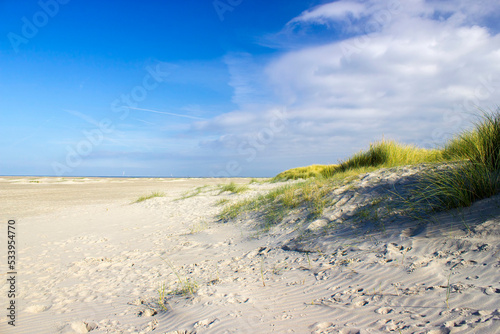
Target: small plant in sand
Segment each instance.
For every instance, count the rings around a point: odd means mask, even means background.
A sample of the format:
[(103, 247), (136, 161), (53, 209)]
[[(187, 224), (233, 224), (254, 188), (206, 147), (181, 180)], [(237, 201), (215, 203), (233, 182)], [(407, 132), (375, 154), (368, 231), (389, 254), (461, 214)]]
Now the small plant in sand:
[(230, 184), (219, 185), (220, 192), (218, 193), (220, 194), (224, 192), (239, 193), (243, 192), (248, 190), (250, 188), (246, 185), (239, 185), (233, 182), (228, 183)]
[(452, 273), (451, 269), (448, 278), (448, 280), (446, 288), (446, 297), (445, 301), (447, 309), (449, 309), (449, 299), (451, 292), (451, 288), (450, 281)]
[(266, 285), (265, 283), (264, 272), (265, 274), (264, 269), (264, 258), (261, 258), (261, 265), (260, 270), (261, 278), (263, 286), (264, 288)]
[(224, 199), (220, 199), (214, 204), (217, 206), (219, 206), (227, 204), (230, 201), (227, 199), (222, 198)]
[(287, 264), (287, 263), (285, 260), (284, 263), (285, 264), (275, 263), (272, 268), (272, 273), (275, 275), (280, 275), (285, 268), (286, 270)]
[(161, 283), (159, 288), (158, 291), (159, 296), (158, 299), (158, 304), (164, 311), (168, 311), (168, 306), (167, 308), (168, 301), (166, 300), (167, 294), (166, 287), (165, 283)]
[(178, 279), (179, 287), (178, 289), (171, 291), (168, 292), (168, 294), (179, 295), (188, 296), (192, 296), (197, 292), (199, 287), (197, 282), (196, 281), (192, 281), (187, 278), (182, 278), (180, 274), (176, 271), (172, 264), (171, 264), (160, 256), (160, 257), (170, 268), (177, 278)]
[(139, 197), (134, 203), (139, 203), (147, 200), (152, 198), (159, 197), (163, 197), (166, 195), (162, 192), (152, 192), (151, 194)]
[(197, 187), (193, 190), (191, 190), (186, 192), (179, 198), (175, 199), (175, 201), (177, 201), (189, 198), (194, 197), (198, 195), (205, 189), (209, 186), (208, 185), (204, 185), (202, 186)]
[(205, 221), (202, 221), (198, 222), (189, 227), (189, 234), (195, 234), (203, 231), (209, 228), (209, 226), (207, 222)]
[(198, 290), (199, 286), (197, 282), (196, 281), (192, 281), (186, 278), (186, 279), (182, 281), (182, 280), (179, 279), (181, 286), (180, 288), (170, 292), (172, 294), (186, 296), (193, 296)]
[(309, 269), (312, 269), (311, 260), (310, 261), (309, 251), (306, 251), (306, 255), (309, 267)]

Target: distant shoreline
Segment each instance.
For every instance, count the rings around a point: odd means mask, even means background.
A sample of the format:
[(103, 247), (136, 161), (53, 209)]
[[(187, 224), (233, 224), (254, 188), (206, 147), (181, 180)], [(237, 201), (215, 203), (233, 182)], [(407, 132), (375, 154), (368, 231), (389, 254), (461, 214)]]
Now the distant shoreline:
[(39, 175), (0, 175), (0, 178), (12, 178), (16, 177), (27, 178), (63, 178), (67, 179), (76, 178), (96, 178), (131, 179), (137, 178), (141, 179), (145, 178), (164, 179), (177, 179), (181, 178), (192, 179), (231, 179), (248, 178), (263, 179), (272, 178), (272, 176), (267, 177), (245, 176), (221, 177), (199, 176), (61, 176)]

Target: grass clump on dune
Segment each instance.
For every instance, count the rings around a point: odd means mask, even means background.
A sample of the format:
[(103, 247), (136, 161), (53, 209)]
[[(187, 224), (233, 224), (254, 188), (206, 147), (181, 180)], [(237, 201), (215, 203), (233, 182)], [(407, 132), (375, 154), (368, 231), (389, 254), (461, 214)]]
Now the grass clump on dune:
[(500, 192), (500, 109), (493, 113), (484, 112), (472, 130), (463, 132), (450, 141), (443, 150), (443, 155), (449, 160), (458, 160), (447, 168), (432, 170), (423, 175), (421, 185), (417, 192), (417, 201), (428, 203), (434, 210), (444, 210), (453, 208), (470, 206), (474, 201), (490, 197)]
[(320, 216), (324, 208), (328, 205), (327, 195), (337, 187), (339, 183), (351, 181), (361, 174), (374, 171), (380, 168), (385, 168), (426, 163), (436, 163), (420, 175), (420, 183), (414, 191), (412, 207), (416, 204), (422, 204), (431, 211), (470, 206), (475, 201), (500, 193), (500, 108), (492, 113), (483, 113), (473, 130), (463, 132), (447, 143), (443, 149), (425, 149), (410, 145), (401, 144), (391, 140), (383, 140), (371, 144), (369, 149), (355, 154), (338, 165), (316, 165), (291, 169), (277, 175), (272, 181), (281, 181), (293, 179), (307, 179), (303, 182), (286, 185), (273, 190), (267, 194), (226, 206), (219, 217), (223, 220), (230, 220), (245, 212), (257, 211), (262, 214), (266, 226), (279, 223), (290, 211), (298, 208), (306, 209), (308, 217), (312, 218)]
[(162, 192), (152, 192), (151, 194), (139, 197), (134, 203), (139, 203), (152, 198), (159, 197), (163, 197), (166, 195)]
[(475, 128), (469, 131), (465, 131), (454, 138), (444, 147), (444, 154), (450, 159), (465, 159), (474, 164), (478, 164), (492, 171), (500, 169), (500, 108), (494, 113), (490, 113), (484, 112), (480, 118), (475, 124)]
[(425, 149), (410, 145), (401, 144), (393, 140), (382, 140), (371, 144), (369, 149), (355, 154), (351, 157), (337, 165), (313, 165), (305, 167), (294, 168), (283, 172), (274, 177), (272, 181), (285, 181), (290, 179), (327, 178), (331, 178), (340, 173), (344, 173), (348, 171), (363, 173), (372, 167), (380, 168), (387, 167), (392, 167), (424, 163), (431, 163), (438, 162), (443, 160), (443, 154), (441, 150), (435, 149)]
[(175, 199), (177, 201), (189, 198), (194, 197), (198, 195), (205, 189), (209, 186), (208, 185), (205, 185), (197, 187), (193, 190), (189, 191), (185, 193), (179, 198)]
[(243, 213), (254, 212), (259, 212), (262, 219), (261, 227), (266, 230), (282, 222), (283, 218), (292, 210), (297, 209), (306, 211), (306, 215), (310, 220), (320, 216), (328, 202), (327, 195), (331, 190), (330, 182), (326, 182), (321, 179), (310, 179), (306, 181), (289, 185), (285, 185), (272, 190), (264, 195), (260, 195), (254, 198), (241, 201), (225, 207), (219, 215), (219, 219), (226, 221), (234, 219)]
[(425, 149), (410, 145), (404, 145), (392, 140), (384, 140), (371, 144), (369, 150), (360, 152), (339, 164), (339, 171), (344, 171), (356, 169), (363, 167), (394, 167), (399, 166), (442, 161), (443, 157), (441, 151), (436, 149)]
[(233, 182), (228, 183), (230, 184), (220, 185), (219, 186), (220, 191), (219, 194), (224, 192), (239, 193), (243, 192), (249, 189), (250, 188), (246, 185), (238, 185)]
[(309, 179), (307, 178), (322, 176), (325, 171), (328, 171), (333, 168), (334, 170), (338, 165), (312, 165), (310, 166), (293, 168), (280, 173), (273, 178), (273, 181), (284, 181), (292, 179), (292, 180), (301, 179)]

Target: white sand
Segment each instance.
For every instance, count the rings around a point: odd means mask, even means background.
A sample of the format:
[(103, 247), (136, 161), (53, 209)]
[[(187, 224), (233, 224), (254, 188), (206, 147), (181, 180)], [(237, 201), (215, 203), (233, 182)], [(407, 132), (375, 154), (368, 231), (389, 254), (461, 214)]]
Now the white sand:
[[(0, 258), (2, 274), (6, 272), (6, 223), (8, 218), (16, 218), (18, 247), (17, 317), (15, 329), (8, 325), (4, 315), (0, 322), (0, 333), (280, 333), (500, 333), (500, 197), (484, 200), (461, 212), (442, 213), (433, 217), (435, 222), (420, 225), (388, 214), (385, 229), (366, 234), (366, 226), (352, 223), (361, 216), (349, 216), (367, 202), (379, 197), (394, 185), (409, 186), (401, 177), (411, 177), (414, 170), (374, 172), (357, 183), (356, 188), (343, 188), (335, 192), (338, 203), (327, 209), (319, 221), (302, 226), (290, 223), (279, 226), (267, 233), (259, 233), (255, 226), (257, 217), (224, 224), (216, 221), (215, 215), (222, 209), (214, 203), (223, 198), (234, 200), (265, 192), (279, 184), (251, 184), (251, 191), (237, 195), (219, 194), (213, 186), (228, 180), (198, 179), (100, 179), (0, 178), (1, 242)], [(179, 278), (197, 283), (199, 290), (193, 295), (168, 295), (166, 312), (158, 305), (158, 289), (163, 283), (167, 290), (180, 289)], [(152, 191), (163, 191), (167, 196), (132, 204), (135, 199)], [(210, 184), (198, 196), (177, 200), (187, 190)], [(6, 310), (7, 282), (0, 282), (1, 309)], [(298, 212), (288, 217), (289, 221), (301, 216)], [(449, 289), (448, 307), (445, 303)]]

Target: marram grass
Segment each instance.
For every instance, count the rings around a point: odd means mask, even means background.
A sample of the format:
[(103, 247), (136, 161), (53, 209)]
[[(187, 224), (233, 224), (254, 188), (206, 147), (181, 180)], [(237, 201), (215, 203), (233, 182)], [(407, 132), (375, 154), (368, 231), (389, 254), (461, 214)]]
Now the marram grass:
[(490, 113), (484, 111), (472, 130), (463, 132), (448, 142), (443, 151), (443, 156), (450, 160), (459, 161), (447, 168), (424, 173), (420, 186), (416, 192), (416, 201), (427, 203), (435, 210), (444, 210), (454, 208), (470, 206), (473, 202), (496, 195), (500, 192), (500, 110)]
[(500, 113), (498, 109), (496, 113), (489, 113), (484, 111), (481, 117), (475, 123), (475, 128), (469, 131), (465, 131), (454, 138), (446, 145), (443, 151), (445, 156), (450, 159), (467, 160), (472, 163), (480, 165), (491, 171), (500, 170)]
[(303, 167), (299, 167), (284, 171), (273, 178), (273, 181), (285, 181), (291, 179), (306, 179), (316, 177), (330, 178), (341, 172), (354, 171), (364, 172), (363, 168), (375, 167), (379, 168), (388, 167), (393, 167), (407, 165), (412, 165), (422, 163), (430, 163), (442, 161), (443, 159), (442, 151), (435, 149), (425, 149), (410, 145), (401, 144), (392, 140), (382, 140), (371, 144), (368, 150), (357, 153), (336, 165), (314, 165)]
[(236, 193), (240, 193), (248, 190), (250, 188), (246, 185), (240, 185), (233, 183), (235, 182), (231, 182), (228, 184), (219, 185), (220, 192), (219, 193), (219, 194), (225, 192)]
[(476, 201), (482, 199), (490, 197), (496, 194), (500, 191), (500, 176), (499, 171), (490, 171), (485, 165), (468, 161), (450, 165), (445, 168), (428, 171), (423, 173), (419, 186), (414, 192), (416, 202), (425, 203), (429, 208), (437, 211), (469, 206)]
[(163, 197), (166, 195), (162, 192), (152, 192), (152, 193), (148, 195), (141, 196), (133, 203), (139, 203), (152, 198), (159, 197)]
[(328, 203), (327, 195), (332, 189), (331, 181), (313, 178), (299, 183), (284, 185), (272, 190), (266, 194), (237, 202), (231, 205), (226, 206), (219, 215), (219, 219), (226, 221), (234, 219), (244, 213), (255, 212), (260, 212), (261, 215), (262, 229), (267, 230), (273, 226), (279, 224), (291, 210), (298, 209), (306, 210), (307, 216), (311, 219), (318, 217), (322, 214), (323, 210)]
[(273, 178), (273, 181), (284, 181), (292, 179), (292, 180), (301, 179), (308, 179), (308, 178), (321, 176), (326, 173), (332, 169), (336, 169), (337, 165), (312, 165), (310, 166), (293, 168), (280, 173)]
[(500, 193), (500, 108), (494, 112), (482, 114), (472, 130), (462, 132), (446, 144), (443, 149), (425, 149), (410, 145), (402, 144), (392, 140), (383, 140), (371, 144), (368, 150), (357, 153), (336, 165), (314, 165), (287, 170), (277, 175), (272, 181), (281, 181), (301, 179), (305, 181), (279, 187), (264, 195), (227, 205), (218, 217), (225, 221), (233, 219), (244, 213), (255, 212), (262, 214), (263, 224), (266, 229), (281, 222), (294, 209), (305, 209), (309, 218), (319, 217), (325, 207), (329, 205), (328, 194), (342, 183), (350, 182), (361, 174), (383, 168), (430, 163), (436, 164), (421, 174), (419, 184), (414, 192), (415, 203), (424, 204), (424, 208), (436, 211), (469, 206), (474, 202)]
[(413, 145), (405, 145), (392, 140), (383, 140), (371, 144), (368, 150), (357, 153), (346, 160), (340, 163), (339, 171), (344, 171), (356, 169), (363, 167), (393, 167), (407, 165), (412, 165), (422, 163), (429, 163), (442, 161), (442, 151), (435, 149), (427, 149), (419, 148)]

